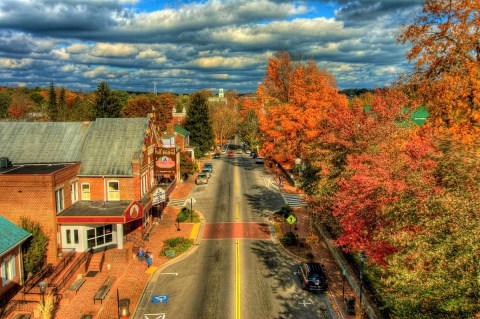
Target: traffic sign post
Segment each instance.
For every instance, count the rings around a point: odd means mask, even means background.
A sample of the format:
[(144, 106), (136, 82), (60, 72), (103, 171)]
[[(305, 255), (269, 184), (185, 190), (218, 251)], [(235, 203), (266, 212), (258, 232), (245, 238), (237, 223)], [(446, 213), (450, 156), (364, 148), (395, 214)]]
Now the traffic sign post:
[(297, 220), (295, 216), (293, 215), (289, 215), (286, 220), (290, 225), (290, 231), (291, 233), (291, 228), (292, 224), (294, 224)]

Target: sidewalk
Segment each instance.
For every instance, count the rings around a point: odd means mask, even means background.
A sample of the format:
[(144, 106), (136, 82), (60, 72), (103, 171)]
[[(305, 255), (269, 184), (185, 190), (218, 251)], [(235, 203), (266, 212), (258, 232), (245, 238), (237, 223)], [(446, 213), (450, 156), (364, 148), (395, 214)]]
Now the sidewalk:
[[(297, 220), (295, 225), (290, 225), (287, 221), (279, 222), (275, 222), (275, 228), (279, 239), (286, 233), (290, 231), (294, 232), (305, 245), (305, 247), (292, 247), (284, 246), (285, 249), (294, 255), (305, 261), (307, 260), (307, 252), (314, 255), (313, 261), (321, 263), (323, 265), (329, 281), (329, 288), (327, 292), (334, 308), (339, 318), (349, 319), (358, 318), (363, 318), (359, 306), (359, 298), (347, 281), (343, 281), (342, 271), (328, 248), (319, 235), (314, 229), (311, 224), (311, 219), (305, 207), (294, 208), (294, 214)], [(356, 315), (347, 315), (345, 305), (344, 296), (352, 296), (356, 298)], [(295, 187), (286, 183), (286, 178), (284, 175), (281, 190), (284, 193), (301, 195), (301, 191)], [(265, 167), (278, 183), (278, 176), (279, 170), (275, 171), (275, 167), (271, 168), (268, 164)]]
[[(89, 314), (96, 319), (109, 319), (118, 318), (117, 299), (117, 289), (120, 299), (126, 298), (130, 299), (130, 313), (132, 314), (145, 286), (154, 270), (169, 261), (168, 257), (159, 255), (164, 245), (163, 241), (169, 238), (180, 237), (189, 238), (193, 228), (194, 224), (190, 223), (182, 223), (178, 232), (175, 221), (179, 208), (167, 206), (163, 212), (162, 217), (152, 231), (149, 242), (146, 242), (145, 249), (153, 253), (153, 264), (147, 273), (147, 265), (145, 261), (139, 261), (136, 257), (126, 256), (127, 260), (115, 258), (107, 251), (106, 260), (102, 271), (94, 277), (89, 277), (77, 294), (69, 292), (68, 297), (61, 300), (59, 308), (54, 318), (79, 318), (85, 314)], [(95, 293), (108, 276), (114, 276), (116, 279), (109, 292), (103, 302), (93, 302), (93, 297)], [(190, 176), (188, 180), (178, 186), (171, 194), (172, 199), (181, 199), (187, 197), (194, 185), (195, 176)], [(107, 268), (110, 263), (110, 269)]]

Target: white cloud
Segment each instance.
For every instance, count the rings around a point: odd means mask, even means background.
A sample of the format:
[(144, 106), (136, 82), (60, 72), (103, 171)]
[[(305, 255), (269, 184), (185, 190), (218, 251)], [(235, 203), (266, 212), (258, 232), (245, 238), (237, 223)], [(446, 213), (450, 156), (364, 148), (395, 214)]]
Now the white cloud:
[(23, 69), (28, 67), (32, 64), (32, 60), (30, 59), (16, 59), (4, 58), (0, 58), (0, 68), (11, 69)]
[(92, 50), (92, 55), (100, 57), (129, 57), (134, 55), (138, 53), (137, 48), (133, 45), (121, 43), (96, 43)]

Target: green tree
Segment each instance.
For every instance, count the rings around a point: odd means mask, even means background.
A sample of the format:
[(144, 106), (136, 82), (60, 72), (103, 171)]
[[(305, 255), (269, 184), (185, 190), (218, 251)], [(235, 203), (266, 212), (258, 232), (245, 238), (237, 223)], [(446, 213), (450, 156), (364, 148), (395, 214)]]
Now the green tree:
[(187, 110), (190, 103), (190, 97), (187, 95), (179, 95), (176, 100), (176, 112), (179, 113), (183, 112), (184, 109)]
[(195, 155), (201, 157), (214, 146), (214, 136), (208, 107), (207, 98), (204, 92), (197, 92), (192, 95), (190, 105), (187, 112), (185, 125), (185, 129), (190, 132), (190, 144), (195, 147)]
[(47, 110), (48, 116), (49, 116), (51, 121), (56, 121), (58, 117), (58, 113), (57, 102), (56, 94), (54, 84), (55, 83), (51, 82), (49, 88), (49, 94)]
[(65, 88), (62, 87), (60, 91), (60, 94), (57, 106), (58, 112), (58, 120), (61, 121), (65, 121), (67, 117), (67, 110), (66, 95)]
[(94, 115), (93, 104), (87, 97), (81, 94), (77, 93), (75, 98), (71, 109), (69, 113), (69, 120), (74, 121), (90, 121), (94, 119)]
[(0, 118), (7, 118), (8, 116), (8, 111), (12, 98), (12, 92), (10, 91), (1, 91), (0, 94)]
[(31, 220), (25, 217), (21, 217), (19, 226), (32, 234), (32, 235), (22, 247), (23, 249), (24, 263), (24, 267), (27, 274), (29, 276), (40, 270), (44, 266), (47, 248), (48, 241), (48, 237), (43, 232), (39, 223)]
[(112, 91), (109, 86), (105, 81), (102, 81), (97, 87), (95, 91), (95, 96), (94, 113), (96, 118), (115, 118), (120, 117), (123, 107), (126, 103), (127, 99), (124, 94), (118, 91)]

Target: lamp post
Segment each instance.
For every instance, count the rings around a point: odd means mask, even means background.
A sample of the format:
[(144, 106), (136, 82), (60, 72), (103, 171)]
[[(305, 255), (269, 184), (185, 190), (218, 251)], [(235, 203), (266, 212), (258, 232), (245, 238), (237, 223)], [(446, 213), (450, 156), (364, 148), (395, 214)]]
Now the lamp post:
[(362, 300), (363, 284), (363, 268), (366, 257), (364, 253), (363, 252), (359, 254), (360, 262), (361, 260), (360, 277), (360, 305), (362, 304)]
[(40, 291), (42, 299), (42, 306), (46, 305), (45, 304), (45, 301), (44, 296), (47, 285), (47, 284), (45, 281), (41, 281), (39, 284)]

